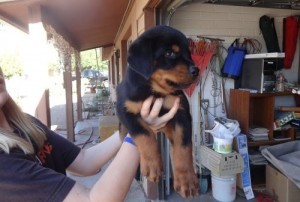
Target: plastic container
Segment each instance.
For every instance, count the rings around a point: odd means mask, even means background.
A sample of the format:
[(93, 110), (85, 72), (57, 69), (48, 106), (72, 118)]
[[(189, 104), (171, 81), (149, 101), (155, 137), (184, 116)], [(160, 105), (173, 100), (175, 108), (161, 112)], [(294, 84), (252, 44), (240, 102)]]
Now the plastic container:
[(236, 175), (228, 176), (224, 176), (220, 177), (215, 175), (213, 173), (211, 174), (212, 182), (212, 193), (214, 198), (219, 201), (224, 202), (231, 202), (235, 200), (236, 196)]
[(220, 138), (218, 138), (214, 136), (213, 139), (214, 140), (213, 143), (213, 147), (214, 151), (218, 152), (219, 153), (225, 154), (230, 153), (232, 152), (232, 148), (233, 138), (224, 139)]
[(211, 134), (215, 137), (225, 139), (231, 139), (233, 138), (241, 132), (238, 121), (224, 118), (217, 118), (214, 120), (215, 124), (214, 128), (210, 130), (205, 130), (205, 132), (209, 132)]

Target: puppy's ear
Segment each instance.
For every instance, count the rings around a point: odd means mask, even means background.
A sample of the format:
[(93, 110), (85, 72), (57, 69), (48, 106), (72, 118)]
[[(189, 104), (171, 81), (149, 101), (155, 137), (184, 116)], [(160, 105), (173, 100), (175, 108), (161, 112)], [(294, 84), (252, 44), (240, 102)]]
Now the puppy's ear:
[(152, 46), (151, 40), (143, 37), (139, 38), (132, 43), (129, 49), (128, 54), (127, 62), (129, 63), (129, 68), (130, 68), (142, 76), (147, 80), (149, 79), (153, 71), (153, 62), (154, 62)]

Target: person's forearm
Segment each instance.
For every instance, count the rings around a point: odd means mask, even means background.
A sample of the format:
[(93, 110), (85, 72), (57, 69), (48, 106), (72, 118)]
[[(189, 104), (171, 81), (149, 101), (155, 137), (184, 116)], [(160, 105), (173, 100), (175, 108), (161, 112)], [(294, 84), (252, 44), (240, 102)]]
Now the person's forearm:
[(120, 150), (100, 179), (93, 187), (90, 193), (90, 197), (91, 201), (111, 201), (109, 202), (118, 201), (123, 201), (128, 191), (136, 173), (139, 163), (139, 154), (136, 146), (135, 146), (130, 143), (124, 142), (121, 147)]
[(119, 149), (122, 143), (122, 141), (119, 136), (118, 132), (114, 133), (114, 134), (104, 141), (88, 149), (84, 150), (82, 150), (78, 156), (74, 161), (69, 167), (68, 170), (76, 174), (79, 174), (85, 176), (94, 174), (106, 163), (115, 156)]
[(136, 147), (130, 143), (124, 142), (115, 158), (112, 161), (101, 177), (90, 190), (78, 183), (76, 183), (64, 200), (64, 202), (77, 202), (85, 201), (96, 202), (101, 201), (118, 202), (123, 201), (127, 194), (136, 173), (139, 163), (139, 155), (138, 151)]

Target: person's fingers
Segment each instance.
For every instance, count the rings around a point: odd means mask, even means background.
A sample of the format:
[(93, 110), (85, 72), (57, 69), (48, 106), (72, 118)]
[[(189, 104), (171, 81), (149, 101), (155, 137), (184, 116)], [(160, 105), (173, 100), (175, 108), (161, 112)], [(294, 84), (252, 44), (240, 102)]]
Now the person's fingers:
[(153, 96), (148, 97), (144, 102), (143, 102), (140, 114), (141, 114), (142, 118), (144, 118), (145, 120), (146, 116), (147, 118), (150, 112), (150, 108), (153, 100)]
[(167, 122), (163, 122), (159, 124), (160, 125), (155, 126), (155, 131), (160, 129), (166, 126)]
[(169, 120), (173, 118), (177, 111), (180, 105), (180, 98), (178, 97), (176, 98), (172, 107), (168, 112), (161, 117), (159, 117), (159, 113), (163, 104), (164, 100), (163, 98), (157, 98), (153, 104), (152, 109), (151, 108), (152, 103), (154, 98), (151, 96), (144, 101), (141, 110), (141, 115), (143, 119), (147, 122), (153, 131), (156, 131), (165, 126)]
[(167, 114), (170, 114), (171, 117), (175, 117), (174, 116), (179, 108), (180, 104), (180, 98), (178, 97), (177, 96), (174, 102), (174, 104), (170, 110)]
[(167, 124), (164, 122), (166, 122), (173, 118), (177, 111), (179, 107), (180, 103), (180, 99), (178, 96), (175, 100), (174, 104), (170, 110), (169, 111), (169, 112), (160, 117), (160, 120), (159, 121), (165, 124)]
[(157, 117), (158, 117), (160, 111), (163, 104), (163, 99), (161, 98), (157, 98), (154, 103), (149, 115), (150, 118), (153, 119)]

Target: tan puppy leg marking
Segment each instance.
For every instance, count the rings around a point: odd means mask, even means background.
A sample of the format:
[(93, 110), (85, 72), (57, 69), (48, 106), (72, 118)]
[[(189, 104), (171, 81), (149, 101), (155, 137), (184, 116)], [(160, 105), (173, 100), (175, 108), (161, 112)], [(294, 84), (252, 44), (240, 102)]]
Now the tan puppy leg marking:
[(154, 182), (158, 182), (160, 178), (162, 171), (162, 162), (157, 141), (155, 136), (152, 132), (152, 134), (147, 136), (143, 134), (137, 135), (134, 139), (140, 153), (140, 159), (141, 169), (142, 175), (146, 176), (150, 181)]
[(173, 157), (174, 182), (174, 188), (182, 197), (189, 198), (193, 197), (198, 195), (198, 180), (194, 170), (193, 164), (192, 149), (192, 145), (183, 145), (182, 141), (183, 131), (181, 127), (177, 126), (173, 132), (171, 128), (172, 127), (168, 126), (165, 128), (165, 132), (172, 143)]

